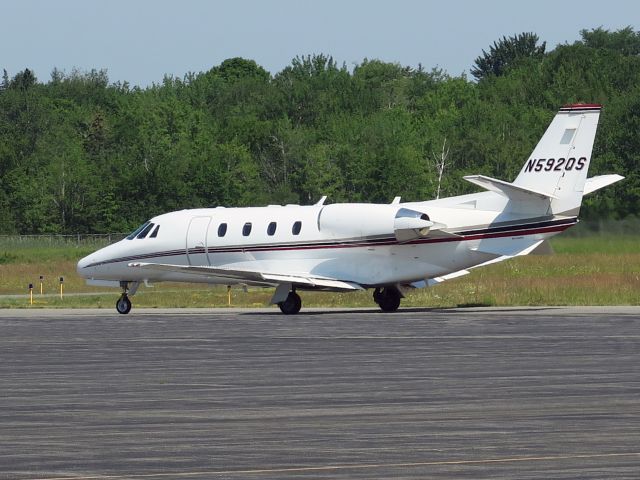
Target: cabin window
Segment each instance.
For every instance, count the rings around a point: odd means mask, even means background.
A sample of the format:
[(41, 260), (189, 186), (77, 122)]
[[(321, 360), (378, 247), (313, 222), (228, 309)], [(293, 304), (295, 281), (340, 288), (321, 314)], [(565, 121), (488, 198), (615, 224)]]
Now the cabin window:
[(277, 226), (276, 222), (270, 222), (267, 229), (267, 233), (269, 236), (273, 236), (275, 234), (277, 227)]
[(135, 230), (130, 235), (125, 238), (128, 240), (132, 240), (137, 237), (138, 234), (142, 231), (148, 226), (150, 222), (146, 222), (143, 224)]
[(293, 235), (297, 235), (299, 234), (301, 230), (302, 223), (301, 221), (297, 221), (293, 224), (292, 231)]
[(250, 222), (248, 222), (244, 224), (242, 232), (243, 236), (249, 236), (251, 232), (252, 227), (252, 223)]
[(158, 234), (160, 226), (161, 225), (156, 225), (155, 229), (154, 229), (149, 238), (156, 238)]
[(218, 237), (223, 237), (226, 235), (227, 229), (227, 223), (221, 223), (218, 228)]
[(153, 223), (149, 223), (137, 236), (136, 238), (140, 239), (144, 239), (147, 236), (154, 226), (154, 224)]

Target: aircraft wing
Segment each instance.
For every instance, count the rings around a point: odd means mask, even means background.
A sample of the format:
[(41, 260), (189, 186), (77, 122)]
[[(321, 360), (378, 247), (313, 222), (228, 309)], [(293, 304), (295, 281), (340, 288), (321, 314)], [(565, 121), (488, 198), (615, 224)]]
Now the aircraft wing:
[(488, 265), (501, 262), (518, 256), (522, 256), (530, 254), (545, 244), (546, 240), (541, 240), (518, 250), (497, 257), (477, 265), (472, 266), (467, 269), (456, 271), (442, 276), (430, 278), (420, 281), (414, 282), (410, 285), (415, 288), (423, 288), (427, 286), (433, 286), (448, 280), (460, 277), (471, 273), (469, 270)]
[(209, 266), (177, 265), (169, 264), (143, 263), (130, 263), (129, 267), (145, 269), (150, 271), (179, 273), (219, 278), (227, 278), (232, 283), (250, 283), (268, 286), (276, 286), (282, 284), (290, 284), (303, 287), (344, 291), (349, 290), (363, 290), (362, 286), (356, 283), (336, 279), (305, 274), (296, 274), (269, 272), (263, 272), (255, 270)]

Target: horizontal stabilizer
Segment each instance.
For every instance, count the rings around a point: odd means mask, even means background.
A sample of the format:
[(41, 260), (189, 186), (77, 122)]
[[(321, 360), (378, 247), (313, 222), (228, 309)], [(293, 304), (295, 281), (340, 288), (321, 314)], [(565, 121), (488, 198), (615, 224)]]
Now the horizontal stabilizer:
[(482, 175), (472, 175), (470, 176), (463, 176), (464, 179), (485, 189), (491, 191), (498, 193), (512, 200), (519, 201), (527, 201), (532, 199), (532, 197), (539, 199), (552, 199), (557, 198), (550, 194), (507, 182)]
[(615, 174), (605, 175), (595, 176), (587, 179), (585, 185), (583, 194), (586, 195), (595, 191), (602, 188), (617, 182), (625, 178), (625, 177)]

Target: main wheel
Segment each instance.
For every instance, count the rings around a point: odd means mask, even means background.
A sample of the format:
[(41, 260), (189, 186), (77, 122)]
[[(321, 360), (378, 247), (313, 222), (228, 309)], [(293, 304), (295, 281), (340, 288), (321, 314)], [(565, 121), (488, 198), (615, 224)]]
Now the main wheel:
[(277, 304), (284, 315), (285, 314), (297, 314), (300, 310), (302, 305), (300, 296), (295, 292), (291, 291), (288, 295), (286, 300)]
[(127, 295), (123, 294), (119, 298), (116, 303), (116, 310), (121, 314), (128, 314), (130, 311), (132, 307), (131, 301), (129, 299)]
[(400, 293), (397, 289), (393, 288), (385, 288), (381, 290), (376, 289), (374, 293), (374, 299), (381, 309), (386, 312), (391, 312), (395, 311), (399, 308), (401, 299)]

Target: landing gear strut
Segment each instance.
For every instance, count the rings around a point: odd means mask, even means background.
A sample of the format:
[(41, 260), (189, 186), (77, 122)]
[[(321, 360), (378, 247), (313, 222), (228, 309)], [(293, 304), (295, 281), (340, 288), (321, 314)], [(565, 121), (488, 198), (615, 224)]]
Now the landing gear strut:
[(401, 295), (400, 291), (396, 288), (392, 287), (387, 287), (383, 288), (375, 288), (373, 295), (374, 301), (378, 304), (382, 311), (389, 312), (396, 311), (399, 307), (401, 299)]
[(290, 291), (287, 297), (283, 302), (279, 302), (278, 305), (282, 313), (287, 314), (297, 314), (300, 310), (302, 305), (300, 296), (294, 291)]

